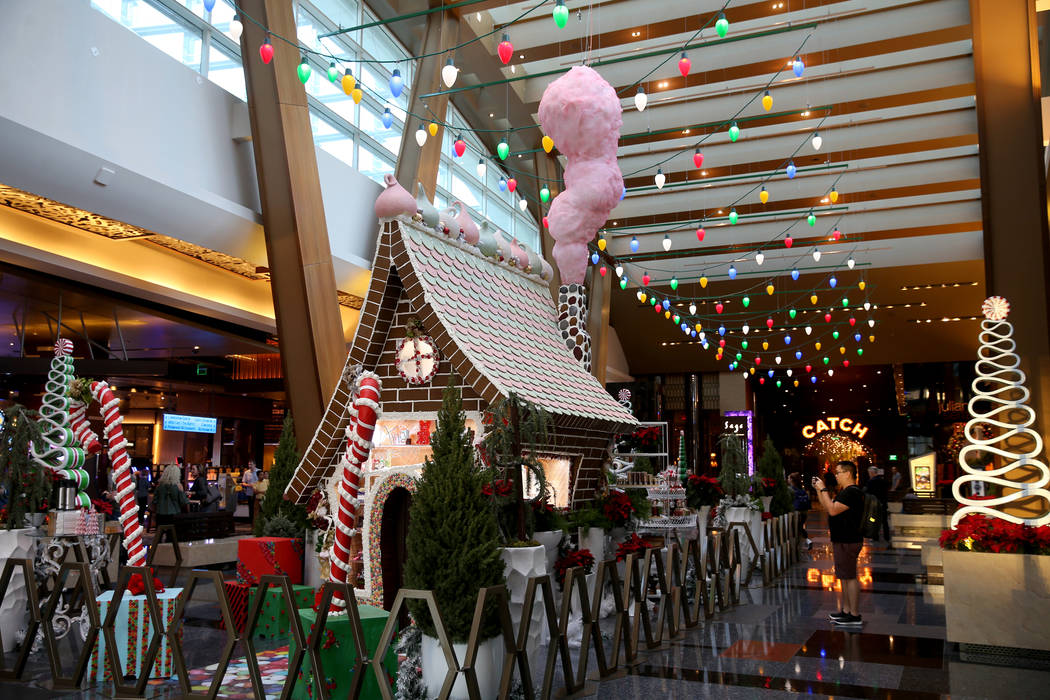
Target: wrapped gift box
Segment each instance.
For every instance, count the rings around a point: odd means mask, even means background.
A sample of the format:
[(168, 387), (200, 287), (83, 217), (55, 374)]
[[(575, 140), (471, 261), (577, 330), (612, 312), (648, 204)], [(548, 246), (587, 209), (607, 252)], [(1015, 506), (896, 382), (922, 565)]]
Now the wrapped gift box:
[[(224, 580), (223, 585), (230, 607), (235, 629), (239, 633), (243, 633), (245, 627), (250, 594), (253, 589), (252, 585), (234, 580)], [(220, 629), (226, 629), (224, 620), (220, 617)]]
[[(145, 595), (135, 595), (125, 592), (114, 622), (114, 630), (123, 673), (138, 676), (142, 671), (143, 660), (147, 653), (153, 631)], [(88, 678), (98, 682), (108, 681), (113, 679), (113, 667), (106, 653), (104, 635), (100, 633), (89, 663)], [(171, 651), (166, 637), (161, 635), (161, 644), (150, 678), (167, 678), (174, 674), (174, 669)], [(172, 624), (174, 613), (183, 588), (169, 588), (157, 595), (161, 613), (165, 621), (165, 629)], [(97, 598), (100, 608), (101, 621), (105, 621), (114, 592), (106, 591)]]
[(287, 575), (293, 584), (302, 584), (303, 554), (303, 540), (295, 538), (254, 537), (239, 539), (238, 546), (237, 579), (244, 583), (256, 584), (262, 575)]
[[(289, 615), (280, 588), (271, 586), (265, 592), (258, 622), (255, 630), (254, 637), (262, 639), (272, 639), (286, 636), (290, 629)], [(291, 585), (295, 609), (311, 607), (314, 603), (315, 591), (311, 586), (299, 584)], [(261, 588), (253, 587), (249, 596), (249, 610)]]
[[(355, 657), (355, 649), (349, 620), (346, 615), (328, 617), (320, 653), (323, 669), (326, 676), (331, 698), (345, 697), (349, 689)], [(368, 652), (374, 653), (389, 615), (386, 610), (361, 603), (358, 607), (365, 642)], [(318, 695), (314, 692), (312, 674), (308, 663), (303, 663), (292, 696), (294, 700), (311, 700)], [(369, 665), (364, 668), (365, 677), (360, 698), (378, 700), (382, 698), (374, 672)], [(299, 613), (302, 620), (304, 634), (309, 634), (317, 620), (317, 613), (311, 609), (300, 609)], [(394, 676), (397, 670), (397, 656), (393, 642), (384, 658), (384, 665), (389, 675)], [(289, 634), (289, 655), (293, 654), (296, 648), (295, 641)]]

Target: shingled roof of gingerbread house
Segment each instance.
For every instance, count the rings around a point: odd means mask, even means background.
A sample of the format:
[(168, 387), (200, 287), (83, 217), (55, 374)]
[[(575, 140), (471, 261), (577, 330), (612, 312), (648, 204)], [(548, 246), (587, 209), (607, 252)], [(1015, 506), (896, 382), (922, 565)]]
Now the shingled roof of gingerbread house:
[[(547, 283), (535, 274), (528, 274), (508, 264), (482, 255), (476, 247), (436, 234), (409, 220), (398, 220), (401, 235), (392, 235), (392, 257), (407, 291), (418, 300), (420, 294), (469, 366), (460, 366), (453, 348), (441, 347), (442, 353), (476, 390), (489, 401), (512, 392), (565, 419), (567, 423), (603, 423), (608, 430), (623, 431), (636, 424), (636, 419), (569, 353), (557, 326), (557, 312)], [(443, 334), (433, 334), (440, 346)], [(423, 320), (429, 331), (433, 324)]]

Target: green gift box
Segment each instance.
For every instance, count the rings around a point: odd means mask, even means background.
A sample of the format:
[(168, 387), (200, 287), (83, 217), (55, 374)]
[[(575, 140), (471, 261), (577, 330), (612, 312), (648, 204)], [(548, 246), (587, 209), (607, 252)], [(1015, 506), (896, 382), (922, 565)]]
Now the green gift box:
[[(282, 594), (282, 589), (277, 586), (270, 586), (265, 592), (260, 613), (253, 636), (258, 639), (283, 639), (288, 633), (290, 629), (289, 617)], [(311, 586), (299, 584), (292, 584), (291, 589), (296, 608), (310, 608), (314, 603), (315, 591)], [(248, 609), (250, 611), (260, 588), (253, 587), (249, 596)]]
[[(327, 618), (325, 633), (320, 645), (320, 655), (331, 698), (344, 697), (349, 690), (356, 654), (348, 615), (331, 616)], [(374, 653), (390, 614), (383, 609), (359, 603), (358, 607), (365, 644), (369, 653)], [(310, 700), (318, 696), (313, 686), (312, 671), (308, 660), (305, 656), (292, 696), (294, 700)], [(381, 700), (382, 696), (373, 670), (369, 664), (363, 671), (365, 676), (360, 698)], [(394, 648), (396, 636), (384, 658), (384, 666), (390, 676), (395, 676), (397, 668), (397, 656)], [(311, 609), (299, 610), (304, 633), (308, 636), (317, 619), (317, 613)], [(295, 639), (289, 639), (289, 655), (294, 654), (296, 648)]]

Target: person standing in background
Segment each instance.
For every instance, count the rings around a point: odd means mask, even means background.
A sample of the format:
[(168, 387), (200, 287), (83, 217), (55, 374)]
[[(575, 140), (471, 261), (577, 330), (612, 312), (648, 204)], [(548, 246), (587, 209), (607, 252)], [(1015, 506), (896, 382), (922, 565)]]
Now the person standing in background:
[(802, 535), (805, 540), (807, 549), (812, 549), (812, 542), (808, 536), (805, 526), (811, 506), (811, 499), (809, 494), (804, 487), (800, 473), (794, 472), (788, 476), (788, 481), (792, 491), (793, 499), (793, 507), (800, 515), (800, 530)]
[(890, 489), (891, 494), (896, 498), (900, 498), (903, 490), (902, 485), (903, 476), (898, 467), (894, 466), (892, 469)]
[(248, 464), (242, 476), (242, 484), (245, 494), (248, 499), (249, 517), (249, 522), (254, 522), (255, 500), (255, 491), (254, 486), (259, 480), (258, 472), (254, 460), (249, 460)]
[(138, 509), (138, 518), (140, 525), (144, 524), (146, 521), (150, 487), (149, 468), (141, 465), (135, 473), (135, 492)]
[(178, 465), (172, 464), (166, 467), (157, 484), (154, 495), (154, 507), (157, 517), (158, 526), (173, 523), (175, 515), (184, 511), (188, 506), (188, 500), (182, 487), (181, 470)]
[(888, 484), (882, 473), (882, 469), (873, 466), (868, 469), (869, 480), (865, 488), (866, 492), (876, 497), (879, 502), (879, 513), (882, 523), (882, 529), (884, 537), (889, 544), (889, 548), (893, 548), (890, 539), (888, 520)]

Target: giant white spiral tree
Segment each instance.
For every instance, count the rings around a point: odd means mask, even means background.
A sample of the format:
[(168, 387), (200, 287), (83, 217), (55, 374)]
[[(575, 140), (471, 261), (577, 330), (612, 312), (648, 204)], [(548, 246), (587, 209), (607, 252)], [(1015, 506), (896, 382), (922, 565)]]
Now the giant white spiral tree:
[[(1006, 320), (1010, 307), (1006, 299), (994, 296), (985, 300), (982, 309), (985, 319), (981, 322), (980, 346), (975, 367), (977, 376), (972, 385), (974, 395), (967, 404), (971, 418), (964, 427), (967, 443), (959, 452), (960, 467), (966, 472), (953, 482), (953, 495), (962, 505), (953, 516), (952, 527), (968, 515), (975, 513), (1006, 520), (1013, 523), (1036, 526), (1050, 524), (1050, 492), (1045, 488), (1050, 482), (1050, 469), (1042, 459), (1043, 439), (1031, 426), (1035, 421), (1035, 410), (1027, 405), (1030, 395), (1013, 338), (1013, 325)], [(1000, 495), (985, 500), (962, 495), (962, 485), (979, 481), (1002, 488)], [(971, 466), (966, 457), (985, 451), (1000, 458), (1001, 466), (986, 470), (979, 466)], [(1016, 513), (1029, 511), (1036, 517), (1023, 517)], [(981, 426), (992, 426), (993, 430), (986, 430)], [(1042, 500), (1042, 509), (1034, 507)]]

